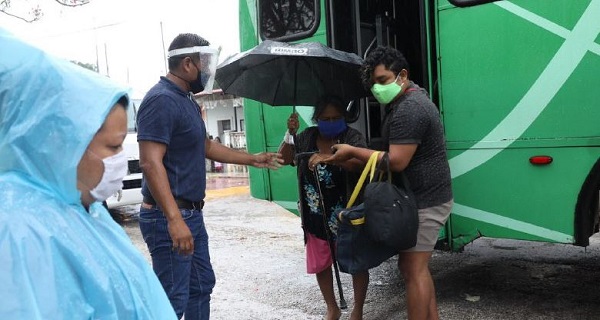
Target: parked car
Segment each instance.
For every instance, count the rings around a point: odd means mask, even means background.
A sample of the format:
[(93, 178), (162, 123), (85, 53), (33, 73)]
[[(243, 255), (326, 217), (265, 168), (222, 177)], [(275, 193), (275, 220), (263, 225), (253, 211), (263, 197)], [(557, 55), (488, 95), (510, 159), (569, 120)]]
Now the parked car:
[(140, 99), (132, 99), (130, 106), (127, 110), (128, 120), (128, 133), (124, 141), (123, 146), (125, 152), (128, 158), (128, 173), (123, 182), (123, 188), (118, 192), (106, 200), (107, 209), (111, 209), (126, 205), (138, 204), (142, 202), (141, 186), (142, 180), (142, 172), (139, 165), (139, 149), (137, 139), (137, 134), (136, 117), (141, 101)]

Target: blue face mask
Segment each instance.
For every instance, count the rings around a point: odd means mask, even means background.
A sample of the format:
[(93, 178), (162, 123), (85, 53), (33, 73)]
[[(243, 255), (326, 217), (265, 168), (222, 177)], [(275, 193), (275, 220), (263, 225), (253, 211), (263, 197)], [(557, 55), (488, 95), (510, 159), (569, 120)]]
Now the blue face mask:
[(332, 138), (336, 137), (346, 130), (347, 126), (345, 119), (341, 119), (332, 121), (324, 120), (318, 120), (318, 128), (321, 135), (326, 138)]

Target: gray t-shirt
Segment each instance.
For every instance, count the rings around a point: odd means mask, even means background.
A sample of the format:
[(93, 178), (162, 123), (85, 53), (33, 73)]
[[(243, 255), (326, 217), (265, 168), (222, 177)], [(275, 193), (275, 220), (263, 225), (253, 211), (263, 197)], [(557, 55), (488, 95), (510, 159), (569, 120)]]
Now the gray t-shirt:
[[(409, 181), (411, 189), (415, 195), (419, 209), (437, 206), (452, 200), (450, 168), (447, 159), (444, 133), (440, 118), (439, 110), (429, 98), (427, 92), (411, 81), (409, 87), (399, 99), (387, 106), (387, 114), (382, 127), (382, 134), (388, 150), (390, 144), (419, 144), (409, 164), (404, 171)], [(393, 180), (395, 184), (401, 184), (401, 177), (399, 173), (394, 173)]]

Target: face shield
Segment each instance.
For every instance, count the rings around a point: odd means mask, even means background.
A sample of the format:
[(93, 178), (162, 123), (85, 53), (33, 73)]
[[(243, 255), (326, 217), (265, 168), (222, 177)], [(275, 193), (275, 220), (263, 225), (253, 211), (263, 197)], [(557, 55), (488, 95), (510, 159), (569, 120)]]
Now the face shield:
[[(195, 93), (212, 93), (212, 90), (214, 82), (217, 63), (220, 49), (213, 48), (208, 46), (197, 46), (193, 47), (175, 49), (168, 52), (168, 58), (179, 56), (190, 56), (196, 65), (200, 72), (197, 80), (193, 83), (191, 83), (192, 87), (199, 88), (191, 91)], [(194, 57), (195, 53), (199, 56)]]

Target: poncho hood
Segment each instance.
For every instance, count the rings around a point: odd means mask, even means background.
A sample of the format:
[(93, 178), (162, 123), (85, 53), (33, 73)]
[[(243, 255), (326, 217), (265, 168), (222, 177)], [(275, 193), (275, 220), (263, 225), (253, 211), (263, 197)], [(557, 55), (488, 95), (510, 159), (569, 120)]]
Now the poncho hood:
[(104, 121), (108, 113), (117, 100), (127, 94), (125, 89), (118, 86), (107, 78), (68, 61), (55, 58), (34, 47), (19, 40), (5, 31), (0, 29), (0, 168), (0, 175), (10, 174), (39, 187), (70, 203), (79, 203), (80, 196), (76, 186), (76, 168), (87, 146)]

